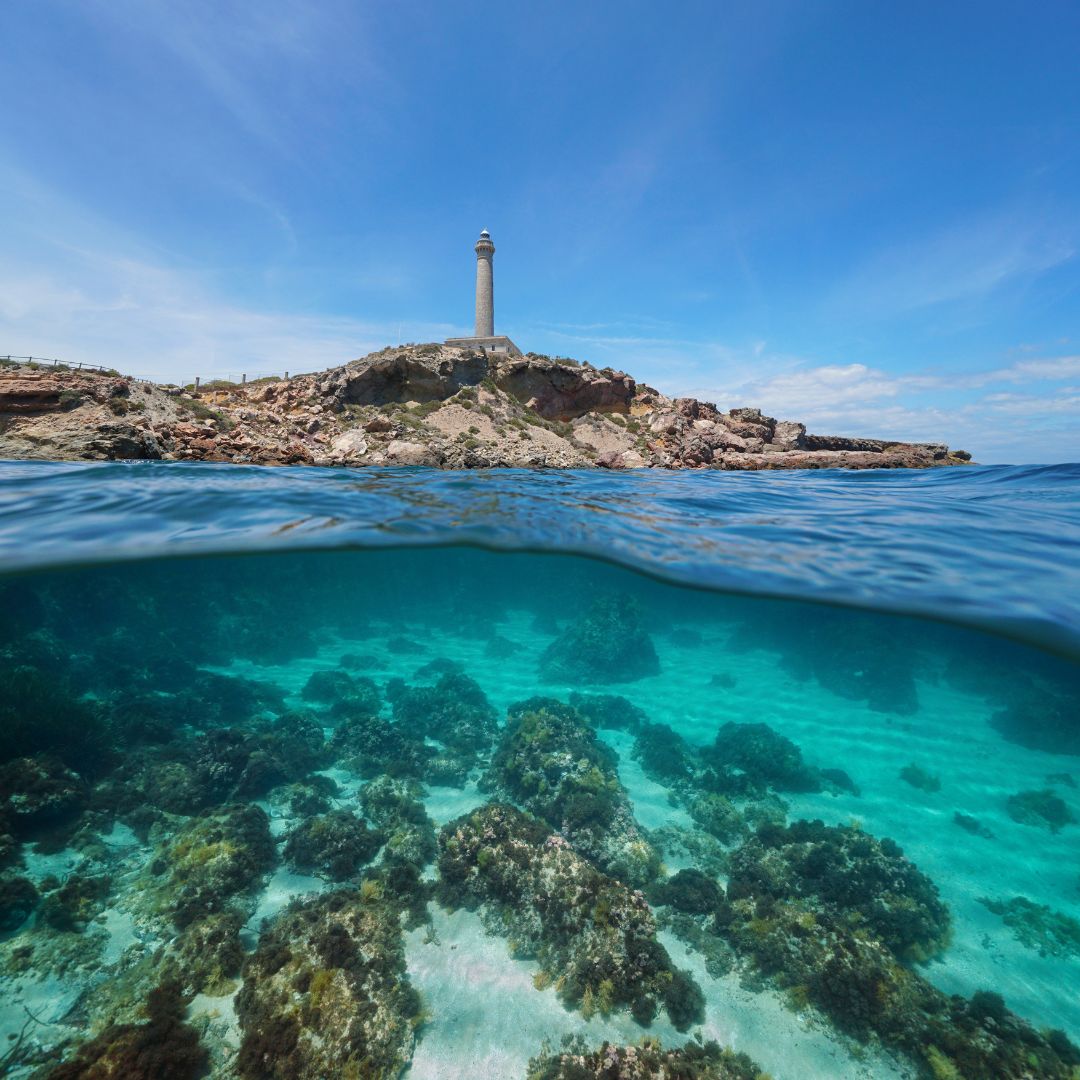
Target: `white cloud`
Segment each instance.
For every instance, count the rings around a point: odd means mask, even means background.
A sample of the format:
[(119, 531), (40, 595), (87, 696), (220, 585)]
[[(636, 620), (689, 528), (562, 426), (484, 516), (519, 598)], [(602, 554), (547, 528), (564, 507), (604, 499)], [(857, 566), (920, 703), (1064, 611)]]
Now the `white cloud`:
[[(318, 370), (337, 365), (398, 340), (399, 327), (382, 321), (284, 312), (265, 312), (235, 304), (214, 295), (193, 275), (130, 257), (98, 256), (83, 252), (60, 272), (23, 274), (9, 266), (0, 267), (0, 335), (5, 353), (36, 355), (114, 367), (130, 374), (165, 381), (203, 378)], [(453, 327), (416, 321), (401, 323), (400, 333), (403, 340), (431, 340), (449, 336)]]

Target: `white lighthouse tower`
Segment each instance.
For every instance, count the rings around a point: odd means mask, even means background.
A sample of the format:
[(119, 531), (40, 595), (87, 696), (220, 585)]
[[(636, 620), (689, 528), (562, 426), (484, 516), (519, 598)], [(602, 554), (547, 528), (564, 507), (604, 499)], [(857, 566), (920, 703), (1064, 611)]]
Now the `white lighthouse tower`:
[(495, 246), (487, 229), (483, 229), (474, 246), (476, 258), (475, 309), (474, 337), (447, 339), (446, 345), (476, 349), (490, 355), (521, 356), (520, 350), (508, 337), (494, 334), (493, 270), (493, 260)]

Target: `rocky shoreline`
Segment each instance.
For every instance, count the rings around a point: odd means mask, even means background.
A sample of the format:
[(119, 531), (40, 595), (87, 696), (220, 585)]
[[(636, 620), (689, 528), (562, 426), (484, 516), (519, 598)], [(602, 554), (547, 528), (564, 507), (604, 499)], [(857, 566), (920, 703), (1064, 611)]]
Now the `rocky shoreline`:
[(445, 468), (696, 468), (734, 470), (809, 468), (923, 468), (967, 464), (972, 455), (945, 445), (809, 434), (802, 423), (771, 418), (752, 408), (720, 409), (692, 398), (671, 399), (620, 371), (532, 354), (508, 359), (435, 343), (388, 348), (325, 372), (239, 384), (216, 382), (197, 388), (149, 383), (118, 374), (0, 362), (0, 458), (57, 460), (192, 460), (268, 465), (301, 464), (351, 467), (417, 465)]

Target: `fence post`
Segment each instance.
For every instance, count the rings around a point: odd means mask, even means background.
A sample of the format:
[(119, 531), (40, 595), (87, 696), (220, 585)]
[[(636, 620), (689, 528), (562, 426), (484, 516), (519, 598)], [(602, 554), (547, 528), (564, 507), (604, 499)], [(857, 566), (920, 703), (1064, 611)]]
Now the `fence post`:
[(200, 377), (196, 375), (195, 379), (194, 386), (195, 391), (198, 392), (200, 384)]
[(289, 379), (289, 375), (288, 371), (285, 371), (284, 375), (284, 379), (287, 381)]
[(242, 374), (242, 385), (246, 384), (246, 378), (247, 378), (246, 374)]

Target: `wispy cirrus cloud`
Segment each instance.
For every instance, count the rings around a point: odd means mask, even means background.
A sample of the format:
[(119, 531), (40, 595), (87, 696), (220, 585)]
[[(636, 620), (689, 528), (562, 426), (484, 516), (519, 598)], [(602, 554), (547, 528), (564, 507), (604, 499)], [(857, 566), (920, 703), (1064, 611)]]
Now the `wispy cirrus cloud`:
[(1028, 208), (1006, 208), (955, 222), (937, 231), (885, 249), (863, 261), (829, 290), (824, 301), (826, 312), (850, 318), (882, 319), (948, 303), (974, 303), (997, 294), (1000, 290), (1038, 276), (1075, 258), (1080, 247), (1080, 223), (1073, 212), (1037, 214)]

